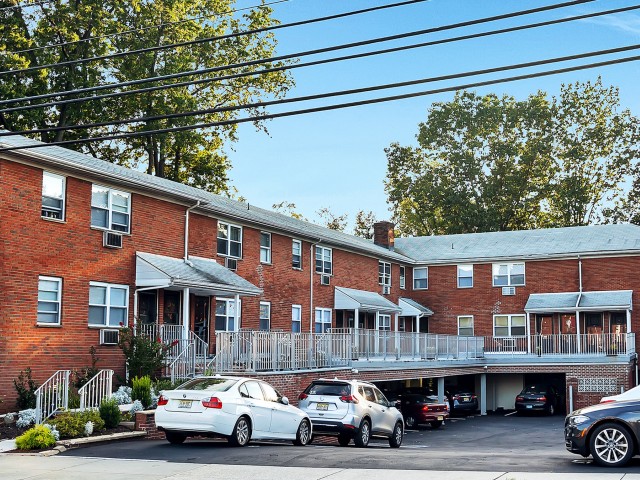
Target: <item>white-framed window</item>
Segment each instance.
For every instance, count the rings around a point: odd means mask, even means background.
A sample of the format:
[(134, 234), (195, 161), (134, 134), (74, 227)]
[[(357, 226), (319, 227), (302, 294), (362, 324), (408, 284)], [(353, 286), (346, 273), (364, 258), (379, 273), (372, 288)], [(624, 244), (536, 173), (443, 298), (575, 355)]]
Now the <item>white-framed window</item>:
[(464, 315), (462, 316), (458, 316), (458, 336), (474, 336), (474, 317), (471, 315)]
[(385, 286), (391, 286), (391, 264), (387, 262), (379, 261), (379, 284)]
[(390, 331), (391, 329), (391, 315), (387, 314), (379, 314), (378, 319), (379, 320), (378, 329), (384, 331)]
[(271, 306), (271, 302), (260, 302), (259, 319), (259, 330), (267, 331), (270, 330)]
[(215, 319), (215, 331), (227, 331), (231, 332), (236, 331), (240, 328), (237, 312), (241, 312), (241, 300), (239, 303), (239, 308), (236, 310), (236, 304), (234, 299), (222, 298), (216, 298)]
[(457, 284), (458, 288), (473, 288), (473, 265), (457, 265)]
[(403, 317), (399, 317), (398, 324), (398, 331), (403, 332), (406, 330), (406, 325), (405, 318)]
[(236, 258), (242, 258), (242, 227), (222, 222), (218, 222), (217, 241), (217, 253), (221, 255)]
[(41, 217), (49, 219), (64, 220), (65, 216), (65, 201), (66, 181), (65, 177), (44, 171), (43, 170), (42, 193), (42, 198)]
[(331, 328), (332, 322), (332, 310), (328, 308), (315, 308), (315, 333), (322, 333), (326, 331)]
[(428, 289), (428, 267), (417, 267), (413, 269), (413, 290)]
[(302, 242), (296, 239), (292, 239), (292, 268), (297, 269), (302, 269)]
[(37, 321), (38, 324), (56, 325), (61, 325), (61, 306), (62, 284), (62, 279), (57, 277), (39, 276), (38, 290)]
[(302, 309), (301, 305), (292, 305), (292, 332), (297, 333), (301, 333), (301, 325)]
[(525, 263), (505, 263), (503, 264), (493, 264), (492, 268), (493, 272), (493, 286), (503, 287), (504, 286), (525, 286)]
[(494, 315), (494, 337), (526, 336), (526, 316), (521, 314), (517, 314), (515, 315)]
[(128, 233), (130, 232), (131, 198), (131, 194), (126, 192), (120, 191), (104, 186), (93, 184), (92, 187), (91, 212), (91, 226), (104, 229)]
[(89, 314), (88, 323), (90, 326), (111, 327), (121, 327), (128, 325), (128, 297), (129, 287), (126, 285), (121, 285), (96, 282), (90, 282), (89, 293)]
[(332, 275), (332, 249), (330, 248), (320, 246), (316, 246), (316, 261), (315, 272), (326, 275)]
[(271, 262), (271, 234), (266, 232), (260, 232), (260, 262), (270, 264)]
[(404, 266), (400, 266), (399, 269), (399, 285), (400, 289), (405, 289), (406, 287), (406, 270)]

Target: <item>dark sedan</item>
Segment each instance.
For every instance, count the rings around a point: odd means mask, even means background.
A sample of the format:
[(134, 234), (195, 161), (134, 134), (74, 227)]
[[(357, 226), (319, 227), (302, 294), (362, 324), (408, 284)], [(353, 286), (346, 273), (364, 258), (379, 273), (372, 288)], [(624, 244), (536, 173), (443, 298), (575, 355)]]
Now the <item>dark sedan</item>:
[(472, 413), (478, 411), (478, 399), (475, 393), (465, 391), (456, 393), (451, 396), (451, 409), (452, 413), (457, 413), (468, 412)]
[(399, 398), (400, 408), (407, 428), (413, 428), (420, 424), (424, 424), (429, 423), (432, 428), (439, 428), (449, 416), (449, 406), (446, 400), (442, 403), (438, 402), (438, 397), (434, 396), (419, 394), (404, 394)]
[(565, 444), (568, 451), (587, 457), (592, 454), (594, 462), (602, 466), (617, 467), (624, 465), (635, 455), (639, 453), (640, 411), (640, 400), (607, 403), (595, 405), (577, 410), (568, 415), (565, 420)]
[(559, 405), (559, 394), (556, 388), (550, 385), (533, 384), (526, 387), (516, 396), (515, 403), (515, 408), (517, 412), (524, 412), (541, 411), (545, 412), (549, 415), (554, 415)]

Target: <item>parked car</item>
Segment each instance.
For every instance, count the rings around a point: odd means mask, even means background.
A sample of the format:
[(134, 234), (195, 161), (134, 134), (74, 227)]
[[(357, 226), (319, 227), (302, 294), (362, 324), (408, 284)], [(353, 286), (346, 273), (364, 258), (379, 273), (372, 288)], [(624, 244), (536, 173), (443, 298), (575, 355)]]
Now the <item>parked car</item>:
[(226, 437), (231, 445), (238, 446), (245, 446), (253, 439), (279, 439), (292, 440), (295, 445), (304, 446), (310, 442), (312, 434), (312, 425), (308, 415), (290, 404), (287, 398), (281, 395), (267, 382), (251, 379), (221, 376), (199, 377), (187, 382), (176, 389), (161, 392), (155, 416), (155, 421), (158, 429), (164, 432), (168, 441), (173, 444), (183, 443), (188, 436), (219, 436)]
[(640, 430), (640, 399), (631, 401), (602, 403), (577, 410), (568, 415), (565, 420), (565, 444), (568, 451), (587, 457), (591, 455), (595, 463), (602, 466), (613, 467), (619, 467), (625, 465), (635, 455), (639, 453), (640, 438), (638, 434)]
[(526, 387), (516, 396), (515, 403), (515, 408), (517, 412), (543, 411), (550, 415), (554, 415), (559, 406), (559, 395), (557, 389), (551, 385), (534, 384)]
[(451, 413), (470, 412), (472, 413), (478, 411), (478, 399), (475, 393), (467, 391), (463, 391), (455, 393), (451, 396)]
[(603, 397), (600, 402), (605, 403), (617, 401), (640, 400), (640, 385), (628, 390), (622, 393), (616, 395), (608, 396)]
[(372, 384), (358, 381), (320, 379), (312, 382), (300, 395), (298, 405), (309, 417), (313, 425), (314, 434), (337, 436), (340, 446), (348, 446), (352, 438), (357, 447), (366, 447), (372, 436), (387, 438), (391, 447), (398, 448), (402, 443), (404, 431), (402, 415), (393, 402), (388, 401), (382, 392)]
[(424, 424), (429, 423), (432, 428), (439, 428), (449, 416), (449, 405), (447, 401), (440, 403), (437, 396), (433, 396), (420, 394), (404, 394), (399, 397), (400, 407), (407, 428), (413, 428), (420, 424)]

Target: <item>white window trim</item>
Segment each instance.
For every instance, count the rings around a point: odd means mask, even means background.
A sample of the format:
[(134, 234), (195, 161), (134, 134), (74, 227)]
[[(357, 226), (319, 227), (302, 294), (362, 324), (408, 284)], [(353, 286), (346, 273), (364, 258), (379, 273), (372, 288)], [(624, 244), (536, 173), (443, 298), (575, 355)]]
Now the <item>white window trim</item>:
[[(413, 273), (412, 277), (413, 285), (413, 290), (428, 290), (429, 280), (429, 278), (428, 267), (413, 267)], [(426, 279), (426, 287), (416, 288), (416, 284), (415, 271), (418, 270), (425, 270), (426, 272), (426, 277), (425, 279), (421, 279), (419, 280), (424, 280)]]
[[(292, 268), (296, 270), (302, 270), (303, 268), (302, 257), (303, 259), (302, 241), (297, 239), (292, 239)], [(300, 260), (300, 266), (298, 267), (294, 266), (293, 263), (293, 254), (294, 256), (293, 249), (293, 245), (295, 244), (299, 245), (299, 249), (300, 253), (299, 252)]]
[[(131, 193), (109, 187), (105, 185), (94, 183), (92, 186), (92, 198), (93, 196), (93, 186), (100, 187), (108, 190), (107, 221), (108, 226), (106, 227), (91, 224), (92, 228), (100, 230), (112, 231), (117, 233), (126, 234), (130, 234), (131, 230), (132, 217), (131, 212), (132, 204), (132, 197)], [(128, 222), (126, 231), (113, 229), (113, 208), (112, 199), (113, 193), (116, 193), (127, 196), (128, 200), (127, 208)], [(98, 206), (94, 206), (92, 199), (91, 202), (91, 208), (97, 208), (103, 210), (105, 208)], [(121, 211), (116, 213), (122, 213)]]
[[(391, 287), (391, 273), (392, 269), (391, 264), (390, 262), (386, 262), (379, 260), (379, 285), (387, 286)], [(384, 273), (380, 274), (380, 268), (382, 265), (383, 272)], [(386, 272), (386, 268), (388, 265), (389, 271), (388, 275)]]
[[(262, 317), (262, 308), (259, 309), (259, 329), (263, 331), (270, 331), (271, 329), (271, 302), (263, 301), (260, 302), (260, 307), (267, 306), (268, 308), (268, 317)], [(267, 330), (260, 328), (260, 324), (263, 320), (267, 320), (269, 324)]]
[[(474, 284), (474, 266), (472, 263), (471, 265), (467, 264), (460, 264), (462, 265), (457, 265), (457, 288), (464, 289), (469, 288), (473, 288)], [(460, 278), (470, 278), (468, 277), (461, 277), (460, 272), (460, 267), (471, 267), (471, 276), (470, 274), (471, 281), (471, 285), (469, 286), (461, 286), (460, 283)]]
[[(238, 314), (242, 312), (241, 311), (242, 300), (239, 300), (237, 305), (235, 305), (235, 299), (231, 298), (221, 297), (215, 297), (216, 303), (220, 302), (224, 302), (226, 304), (225, 309), (225, 329), (221, 330), (215, 329), (215, 320), (218, 315), (214, 312), (214, 324), (213, 324), (215, 331), (228, 332), (238, 332), (240, 327), (239, 323), (239, 319), (241, 319), (241, 315)], [(228, 327), (229, 318), (233, 318), (234, 322), (234, 329), (229, 331)], [(229, 304), (233, 304), (235, 308), (235, 315), (229, 315)]]
[[(38, 276), (38, 280), (50, 281), (58, 283), (57, 298), (55, 301), (46, 300), (45, 303), (53, 303), (57, 304), (57, 322), (54, 323), (50, 322), (41, 322), (37, 321), (37, 315), (36, 320), (37, 325), (52, 326), (61, 326), (61, 310), (62, 288), (63, 286), (61, 277)], [(41, 312), (50, 314), (50, 311), (45, 311)], [(36, 308), (37, 314), (42, 313)], [(38, 285), (38, 298), (40, 290)], [(37, 302), (40, 303), (39, 297)]]
[[(326, 275), (333, 276), (333, 248), (321, 246), (316, 244), (315, 249), (315, 260), (317, 263), (317, 255), (318, 249), (322, 250), (321, 260), (322, 262), (322, 271), (318, 271), (317, 266), (316, 262), (315, 268), (315, 272), (320, 275)], [(329, 250), (330, 254), (330, 272), (328, 273), (324, 272), (324, 252)]]
[[(272, 264), (272, 234), (268, 232), (260, 231), (260, 263), (265, 264)], [(269, 246), (262, 246), (262, 235), (268, 236), (269, 242)], [(265, 260), (262, 259), (262, 251), (266, 252), (267, 259)]]
[[(524, 327), (525, 329), (525, 333), (521, 335), (515, 335), (515, 337), (520, 337), (526, 336), (527, 329), (526, 322), (526, 314), (493, 314), (493, 334), (494, 338), (507, 338), (514, 337), (512, 333), (512, 329), (513, 325), (512, 320), (513, 317), (523, 317), (525, 321)], [(496, 316), (504, 317), (508, 317), (508, 335), (499, 335), (499, 336), (495, 334), (496, 324)], [(518, 328), (522, 328), (519, 325)], [(499, 328), (504, 328), (503, 326)]]
[(404, 266), (400, 266), (399, 269), (399, 288), (403, 290), (406, 289), (406, 267)]
[[(66, 218), (66, 177), (61, 175), (55, 174), (47, 171), (43, 171), (43, 189), (44, 187), (44, 177), (47, 176), (58, 179), (62, 180), (62, 196), (61, 198), (46, 196), (46, 197), (58, 199), (62, 201), (61, 214), (61, 218), (55, 218), (42, 215), (42, 211), (44, 207), (41, 203), (41, 217), (46, 220), (50, 221), (59, 222), (64, 222)], [(42, 197), (45, 197), (44, 193), (42, 191)]]
[[(377, 330), (382, 331), (391, 331), (391, 315), (389, 314), (379, 314), (378, 317), (378, 321)], [(386, 328), (382, 328), (383, 326), (383, 319), (389, 320), (388, 321), (388, 329)]]
[[(298, 304), (293, 304), (292, 307), (292, 325), (297, 322), (299, 325), (298, 333), (302, 333), (302, 306)], [(299, 313), (299, 320), (295, 320), (293, 314), (294, 309), (297, 309)], [(292, 326), (292, 331), (293, 332), (294, 331)]]
[[(471, 318), (471, 331), (472, 329), (471, 335), (463, 335), (466, 336), (474, 336), (475, 332), (475, 322), (474, 315), (459, 315), (457, 318), (458, 336), (464, 336), (460, 334), (460, 319), (463, 318)], [(469, 327), (465, 327), (463, 328), (467, 328)]]
[[(95, 304), (94, 306), (106, 307), (105, 324), (96, 324), (88, 323), (89, 327), (100, 328), (118, 328), (121, 326), (116, 326), (110, 325), (110, 308), (111, 310), (110, 298), (111, 288), (125, 289), (125, 304), (124, 308), (125, 312), (125, 328), (128, 324), (129, 302), (129, 286), (127, 285), (114, 284), (91, 281), (88, 285), (98, 287), (106, 287), (106, 298), (105, 296), (106, 303), (103, 305), (99, 305)], [(88, 306), (91, 307), (92, 305), (89, 301)], [(123, 307), (117, 306), (118, 309)]]
[[(492, 287), (515, 286), (526, 286), (526, 267), (525, 262), (513, 262), (509, 263), (492, 263)], [(496, 267), (502, 266), (505, 265), (508, 267), (507, 280), (508, 280), (507, 285), (495, 285), (495, 275)], [(523, 265), (523, 283), (519, 284), (511, 284), (511, 271), (514, 265)]]
[[(322, 333), (326, 331), (322, 326), (320, 332), (316, 332), (316, 325), (321, 324), (319, 325), (324, 325), (328, 324), (330, 326), (327, 328), (331, 328), (332, 322), (332, 309), (320, 307), (316, 307), (314, 310), (314, 332), (318, 333)], [(328, 313), (328, 317), (329, 321), (324, 321), (325, 317), (324, 313)], [(318, 313), (321, 313), (320, 318), (323, 321), (318, 321)]]
[[(243, 227), (239, 225), (233, 224), (228, 222), (218, 221), (216, 236), (216, 251), (217, 255), (231, 258), (242, 259), (243, 249)], [(239, 243), (239, 255), (235, 256), (230, 254), (230, 246), (232, 241), (230, 238), (230, 233), (231, 227), (240, 229), (239, 242), (233, 241), (235, 243)], [(228, 236), (226, 239), (226, 253), (222, 253), (218, 252), (218, 242), (221, 238), (218, 236), (220, 231), (220, 225), (226, 225), (227, 227)]]

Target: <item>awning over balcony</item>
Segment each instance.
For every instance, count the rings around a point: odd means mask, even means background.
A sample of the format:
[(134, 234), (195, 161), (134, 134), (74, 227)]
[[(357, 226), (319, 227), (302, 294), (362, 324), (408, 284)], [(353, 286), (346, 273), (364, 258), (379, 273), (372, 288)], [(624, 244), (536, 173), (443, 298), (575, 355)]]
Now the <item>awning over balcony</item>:
[(136, 287), (179, 288), (190, 288), (211, 295), (218, 295), (227, 296), (231, 295), (250, 296), (260, 295), (262, 290), (225, 267), (210, 259), (190, 256), (188, 260), (141, 252), (136, 252)]
[(401, 297), (399, 300), (399, 305), (402, 310), (401, 315), (405, 316), (422, 317), (431, 316), (435, 313), (428, 308), (413, 300), (408, 298)]
[(378, 312), (388, 314), (401, 312), (401, 308), (378, 293), (341, 287), (335, 287), (334, 304), (334, 309), (353, 310), (358, 310), (366, 312)]
[(573, 312), (580, 311), (621, 311), (632, 310), (632, 290), (621, 290), (619, 291), (577, 292), (557, 293), (531, 294), (525, 306), (525, 311), (531, 313)]

